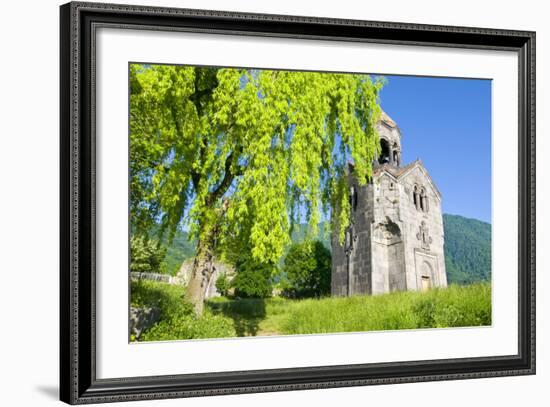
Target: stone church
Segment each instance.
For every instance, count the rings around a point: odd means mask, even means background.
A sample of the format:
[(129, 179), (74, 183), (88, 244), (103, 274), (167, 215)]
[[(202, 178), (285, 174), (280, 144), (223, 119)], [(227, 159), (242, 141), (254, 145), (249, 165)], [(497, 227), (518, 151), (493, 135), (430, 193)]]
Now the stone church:
[(359, 186), (353, 176), (353, 164), (349, 166), (348, 178), (350, 187), (351, 224), (346, 230), (344, 245), (340, 244), (337, 231), (332, 234), (332, 271), (331, 292), (333, 296), (367, 295), (409, 290), (425, 291), (433, 287), (445, 287), (447, 283), (444, 254), (444, 234), (441, 205), (441, 194), (420, 159), (403, 166), (401, 160), (401, 132), (396, 123), (384, 111), (377, 125), (382, 150), (374, 164), (373, 176), (365, 186)]

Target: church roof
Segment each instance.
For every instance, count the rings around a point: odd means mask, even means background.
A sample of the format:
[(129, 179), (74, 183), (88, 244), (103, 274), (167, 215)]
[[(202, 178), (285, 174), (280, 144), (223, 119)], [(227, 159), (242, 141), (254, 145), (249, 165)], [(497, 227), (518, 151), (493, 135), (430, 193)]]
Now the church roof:
[(382, 110), (381, 114), (380, 121), (385, 123), (387, 125), (392, 128), (396, 128), (397, 126), (396, 122), (385, 112)]
[[(384, 128), (390, 132), (386, 134), (383, 129), (383, 133), (391, 138), (395, 138), (396, 135), (399, 139), (402, 137), (401, 130), (397, 124), (386, 112), (382, 110), (380, 117), (377, 123), (378, 126)], [(380, 134), (379, 134), (381, 138), (388, 138)]]
[(388, 172), (392, 175), (397, 178), (404, 173), (409, 170), (413, 168), (419, 160), (415, 160), (417, 161), (412, 162), (405, 166), (401, 167), (395, 167), (387, 165), (383, 165), (375, 168), (374, 170), (374, 174), (380, 173), (384, 171)]
[(396, 167), (385, 164), (380, 166), (376, 166), (373, 170), (373, 175), (375, 176), (380, 175), (385, 172), (392, 176), (396, 179), (402, 178), (415, 168), (418, 167), (424, 174), (428, 180), (437, 195), (441, 198), (441, 193), (432, 179), (424, 166), (421, 161), (418, 159), (402, 167)]

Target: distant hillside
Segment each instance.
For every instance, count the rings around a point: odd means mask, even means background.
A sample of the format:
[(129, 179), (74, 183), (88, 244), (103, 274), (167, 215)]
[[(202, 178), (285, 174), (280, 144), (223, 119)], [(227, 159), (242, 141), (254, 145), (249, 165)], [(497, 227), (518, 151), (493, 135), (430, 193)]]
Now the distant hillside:
[(466, 218), (461, 216), (444, 214), (443, 216), (445, 237), (445, 256), (446, 270), (449, 283), (466, 284), (481, 281), (489, 281), (491, 278), (491, 225), (478, 220)]
[(167, 246), (167, 252), (164, 261), (165, 269), (169, 274), (174, 275), (178, 272), (183, 262), (187, 259), (194, 257), (196, 245), (196, 241), (190, 241), (188, 233), (183, 231), (177, 231), (172, 244)]
[[(328, 229), (328, 224), (324, 222), (319, 223), (318, 230), (317, 239), (322, 242), (324, 246), (331, 250), (330, 233)], [(294, 226), (294, 229), (291, 236), (291, 242), (301, 242), (305, 239), (307, 231), (308, 225), (304, 224), (299, 224)]]
[[(445, 245), (446, 269), (449, 283), (462, 284), (468, 284), (481, 281), (489, 281), (491, 277), (490, 273), (491, 267), (491, 225), (481, 221), (460, 216), (443, 214), (445, 238)], [(182, 263), (187, 259), (193, 257), (196, 245), (195, 241), (189, 241), (188, 234), (182, 230), (176, 233), (174, 241), (167, 249), (167, 253), (164, 261), (167, 272), (173, 275), (177, 273)], [(297, 242), (304, 240), (307, 227), (306, 225), (296, 225), (292, 234), (292, 241)], [(319, 238), (326, 247), (330, 249), (330, 236), (325, 231), (325, 224), (321, 223), (319, 227)]]

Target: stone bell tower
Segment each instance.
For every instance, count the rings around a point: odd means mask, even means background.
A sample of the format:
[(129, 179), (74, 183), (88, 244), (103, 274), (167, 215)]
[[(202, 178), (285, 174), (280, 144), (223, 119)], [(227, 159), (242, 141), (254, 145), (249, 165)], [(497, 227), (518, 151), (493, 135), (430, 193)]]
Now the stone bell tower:
[(444, 236), (441, 206), (441, 194), (420, 160), (402, 166), (401, 132), (398, 126), (384, 111), (377, 125), (381, 150), (373, 165), (373, 176), (367, 185), (360, 186), (353, 177), (353, 164), (349, 165), (348, 180), (350, 186), (351, 224), (346, 230), (345, 244), (340, 244), (336, 230), (332, 237), (332, 295), (339, 296), (378, 294), (406, 290), (425, 291), (433, 287), (445, 287), (447, 283), (444, 256)]

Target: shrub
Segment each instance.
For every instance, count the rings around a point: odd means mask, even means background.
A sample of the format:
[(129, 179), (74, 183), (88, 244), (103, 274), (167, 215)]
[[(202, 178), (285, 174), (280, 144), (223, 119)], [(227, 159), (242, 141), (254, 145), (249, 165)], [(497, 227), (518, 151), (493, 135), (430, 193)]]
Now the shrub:
[(131, 254), (130, 270), (133, 272), (142, 272), (161, 273), (165, 272), (165, 267), (161, 267), (161, 263), (163, 265), (163, 260), (166, 254), (166, 248), (161, 245), (160, 242), (140, 236), (132, 236), (131, 241)]
[(314, 241), (307, 241), (300, 243), (295, 243), (291, 246), (285, 259), (283, 269), (290, 287), (285, 289), (285, 294), (294, 297), (319, 297), (329, 294), (331, 281), (331, 256), (330, 252), (319, 240)]
[(178, 340), (187, 339), (220, 338), (235, 337), (236, 335), (233, 322), (228, 318), (223, 316), (210, 314), (205, 312), (199, 319), (193, 315), (195, 314), (175, 316), (167, 319), (163, 319), (145, 332), (140, 337), (140, 341)]
[(219, 315), (212, 315), (207, 309), (200, 317), (196, 317), (192, 305), (183, 299), (183, 287), (150, 281), (131, 282), (131, 301), (133, 306), (157, 306), (161, 311), (161, 316), (158, 322), (140, 335), (139, 341), (179, 340), (184, 339), (215, 338), (232, 337), (236, 336), (233, 321), (229, 318)]
[(226, 274), (225, 273), (221, 273), (216, 280), (215, 285), (216, 288), (220, 295), (227, 297), (229, 293), (229, 290), (231, 286), (231, 284)]
[(252, 298), (266, 298), (271, 296), (272, 292), (272, 276), (276, 274), (277, 269), (274, 265), (267, 263), (260, 263), (249, 257), (237, 262), (236, 267), (236, 275), (232, 281), (231, 285), (235, 290), (235, 295), (239, 297)]

